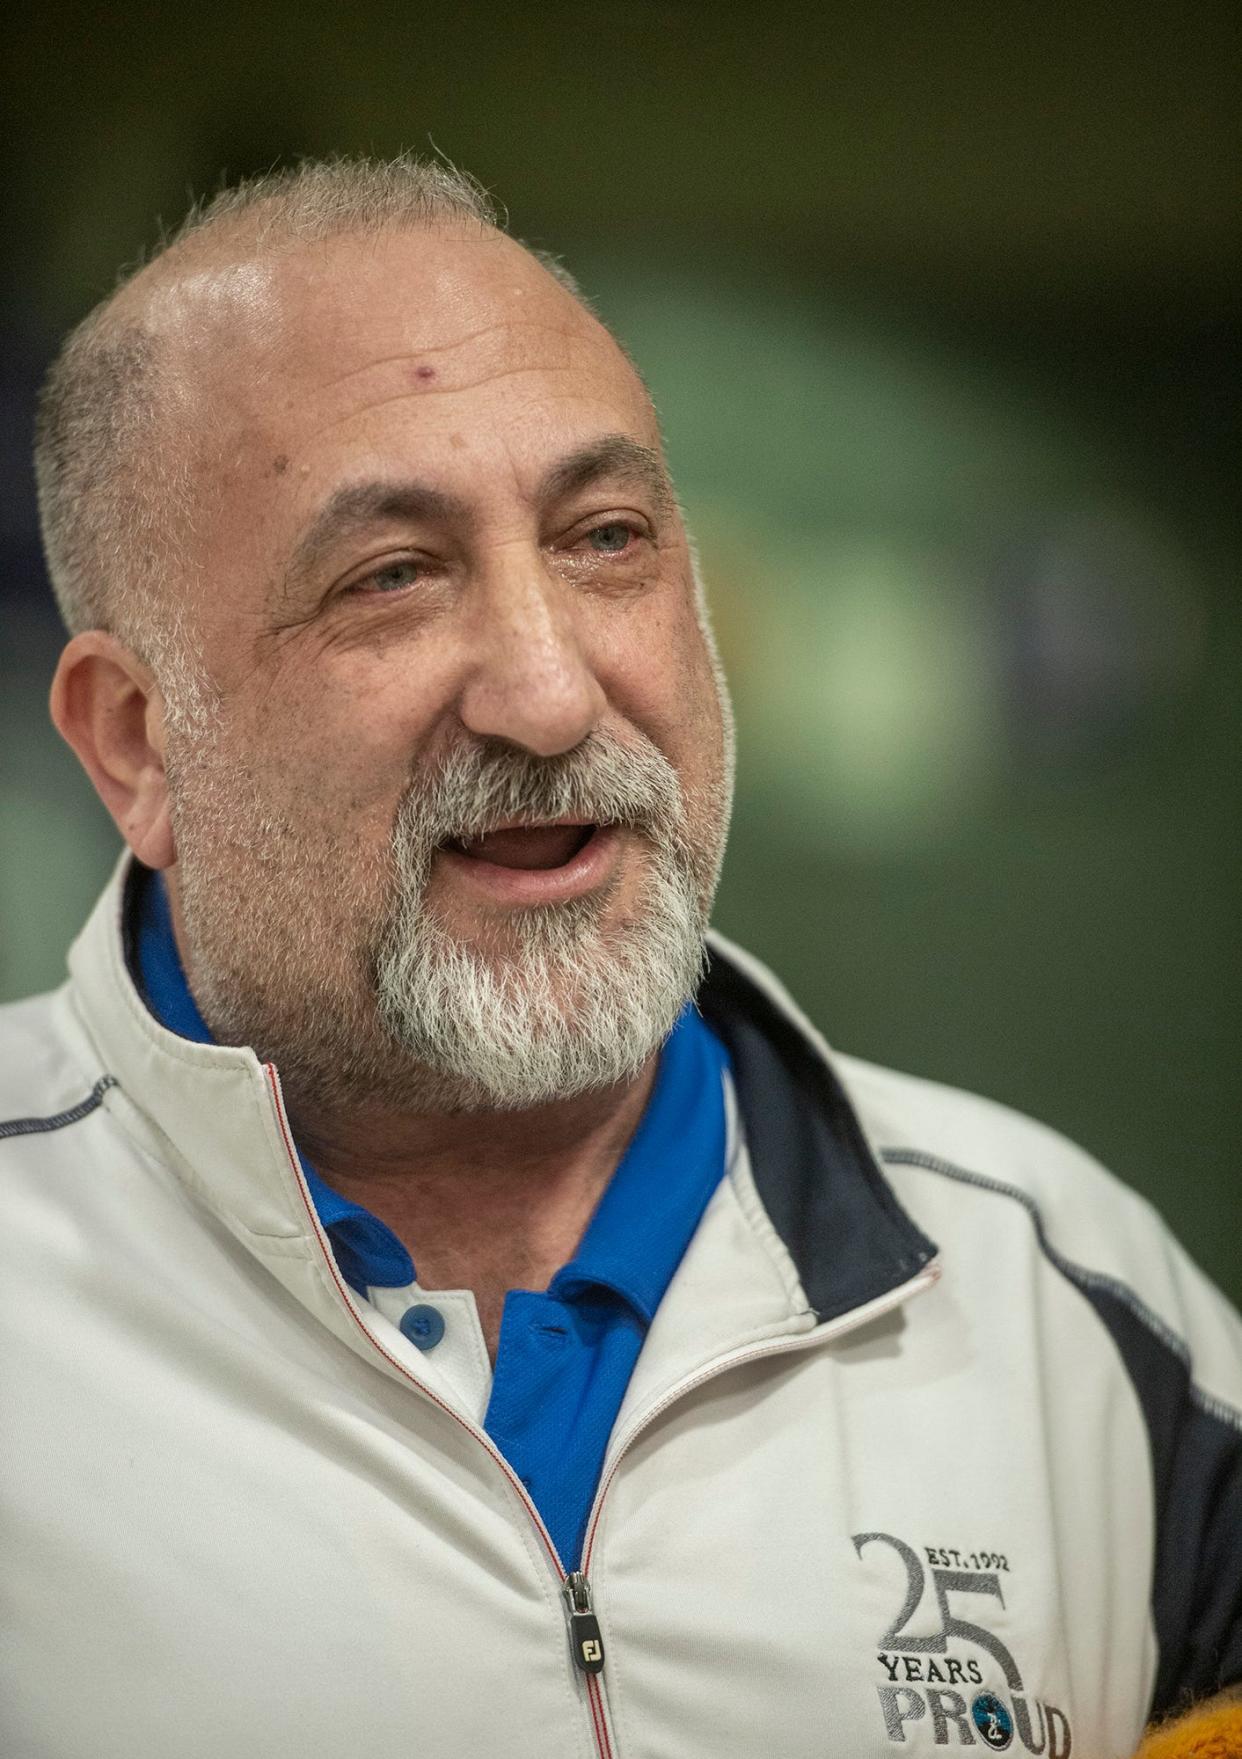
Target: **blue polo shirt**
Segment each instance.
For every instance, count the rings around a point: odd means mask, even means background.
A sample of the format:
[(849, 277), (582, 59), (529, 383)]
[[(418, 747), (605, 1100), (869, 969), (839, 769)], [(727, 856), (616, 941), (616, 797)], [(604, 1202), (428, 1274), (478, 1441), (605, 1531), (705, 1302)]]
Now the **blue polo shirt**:
[[(572, 1259), (558, 1270), (544, 1292), (512, 1290), (505, 1299), (485, 1428), (526, 1486), (568, 1571), (577, 1567), (608, 1440), (649, 1325), (724, 1170), (726, 1141), (724, 1095), (727, 1051), (693, 1006), (686, 1005), (661, 1053), (655, 1083), (635, 1136), (608, 1184)], [(363, 1297), (369, 1287), (404, 1288), (417, 1280), (410, 1251), (378, 1217), (335, 1191), (298, 1152), (303, 1175), (344, 1279)], [(179, 962), (165, 885), (157, 873), (142, 881), (135, 919), (136, 976), (153, 1013), (168, 1029), (197, 1042), (212, 1042)], [(443, 1328), (435, 1329), (434, 1295), (412, 1290), (415, 1302), (401, 1328), (422, 1349), (434, 1348)]]

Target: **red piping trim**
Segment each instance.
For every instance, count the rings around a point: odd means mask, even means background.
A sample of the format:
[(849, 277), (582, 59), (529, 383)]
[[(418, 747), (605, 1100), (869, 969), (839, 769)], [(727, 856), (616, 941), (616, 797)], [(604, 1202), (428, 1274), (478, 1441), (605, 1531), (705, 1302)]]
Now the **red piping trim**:
[(601, 1691), (596, 1676), (588, 1676), (587, 1688), (597, 1742), (604, 1759), (612, 1759), (612, 1751), (603, 1710)]
[(617, 1469), (620, 1457), (618, 1456), (604, 1481), (598, 1490), (592, 1515), (584, 1542), (581, 1566), (583, 1573), (589, 1576), (590, 1562), (597, 1529), (602, 1511), (603, 1502)]

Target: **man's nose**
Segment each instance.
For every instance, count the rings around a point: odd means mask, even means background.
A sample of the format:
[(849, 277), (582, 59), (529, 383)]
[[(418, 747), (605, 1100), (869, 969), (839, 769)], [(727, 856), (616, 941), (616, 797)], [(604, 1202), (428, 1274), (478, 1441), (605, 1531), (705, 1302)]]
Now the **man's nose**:
[(573, 749), (600, 723), (607, 701), (587, 651), (580, 589), (555, 575), (539, 554), (522, 553), (516, 550), (493, 563), (480, 582), (469, 636), (470, 658), (457, 709), (463, 725), (476, 735), (503, 738), (541, 756), (551, 756)]

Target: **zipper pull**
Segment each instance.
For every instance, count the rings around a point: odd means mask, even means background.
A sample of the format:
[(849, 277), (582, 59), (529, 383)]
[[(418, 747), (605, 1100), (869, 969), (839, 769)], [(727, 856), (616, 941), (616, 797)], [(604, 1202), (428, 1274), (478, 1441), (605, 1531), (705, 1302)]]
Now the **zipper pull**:
[(604, 1664), (604, 1652), (600, 1626), (593, 1612), (590, 1586), (586, 1575), (579, 1570), (567, 1575), (562, 1591), (567, 1604), (571, 1646), (575, 1663), (580, 1670), (589, 1674), (596, 1674), (602, 1671)]

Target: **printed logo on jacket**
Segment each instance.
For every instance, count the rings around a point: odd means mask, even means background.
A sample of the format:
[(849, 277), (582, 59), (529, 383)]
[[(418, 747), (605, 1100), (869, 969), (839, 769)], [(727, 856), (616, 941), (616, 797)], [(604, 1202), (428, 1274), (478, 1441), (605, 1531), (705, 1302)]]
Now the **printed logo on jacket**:
[[(890, 1743), (966, 1747), (1040, 1755), (1045, 1759), (1068, 1759), (1073, 1750), (1070, 1720), (1063, 1710), (1028, 1693), (1014, 1653), (987, 1626), (989, 1603), (1005, 1608), (1010, 1565), (1004, 1553), (924, 1546), (921, 1552), (893, 1534), (875, 1531), (851, 1536), (859, 1559), (869, 1546), (886, 1546), (898, 1555), (905, 1569), (905, 1593), (890, 1622), (877, 1637), (877, 1713)], [(908, 1631), (930, 1589), (939, 1626), (934, 1632), (916, 1635)]]

